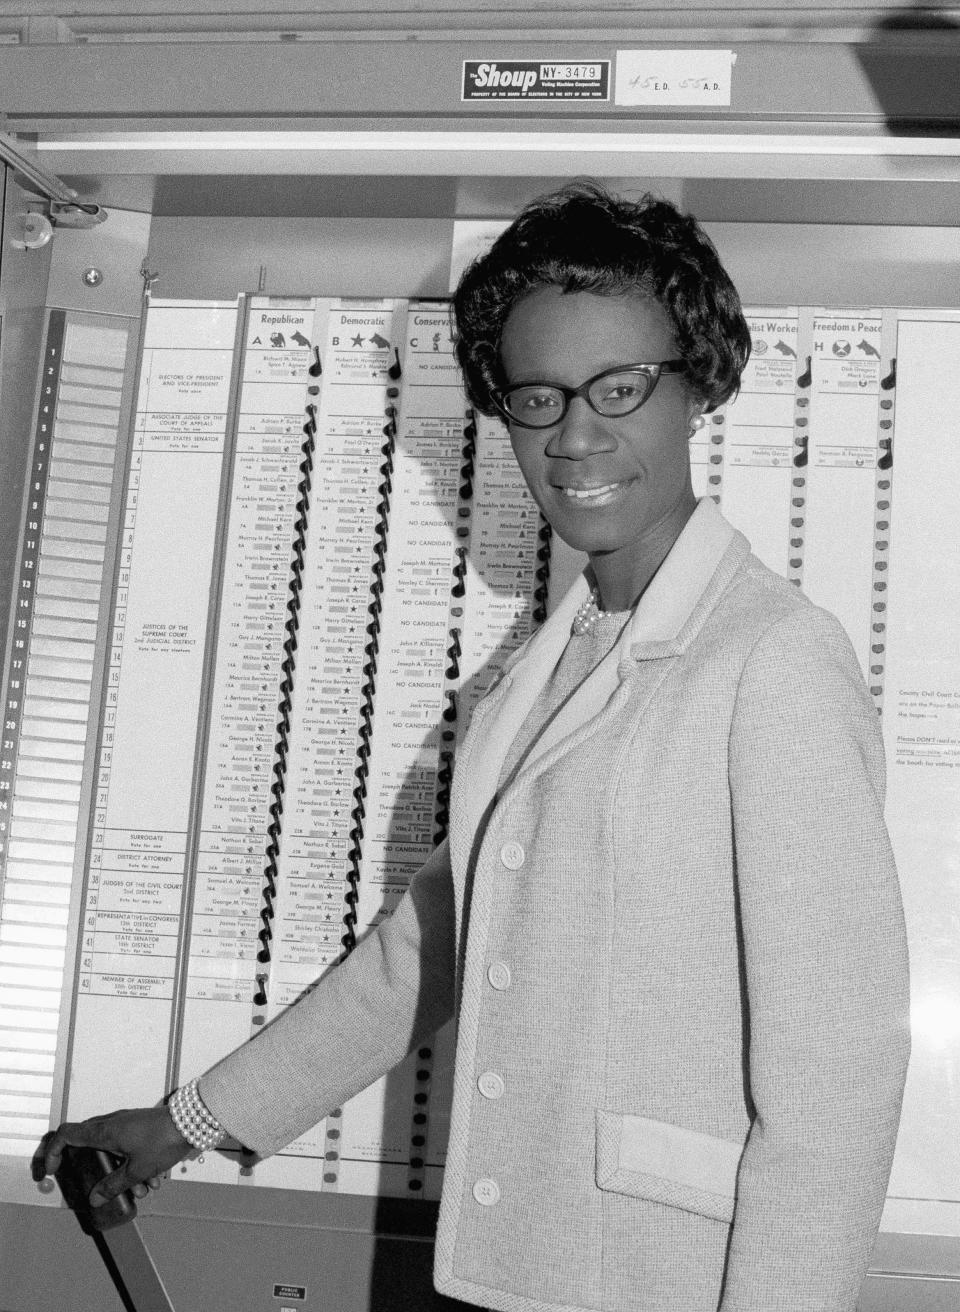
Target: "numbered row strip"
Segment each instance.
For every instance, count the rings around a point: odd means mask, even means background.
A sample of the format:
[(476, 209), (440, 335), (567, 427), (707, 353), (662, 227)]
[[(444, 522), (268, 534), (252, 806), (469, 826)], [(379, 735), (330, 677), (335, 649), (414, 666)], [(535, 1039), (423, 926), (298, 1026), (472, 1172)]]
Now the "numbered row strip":
[(57, 1112), (58, 1050), (64, 1048), (70, 999), (68, 981), (77, 935), (75, 886), (83, 865), (85, 832), (94, 788), (91, 731), (99, 710), (104, 654), (103, 623), (114, 556), (123, 445), (119, 438), (128, 397), (123, 384), (129, 332), (123, 321), (53, 311), (49, 313), (11, 619), (0, 747), (0, 1157), (28, 1157)]

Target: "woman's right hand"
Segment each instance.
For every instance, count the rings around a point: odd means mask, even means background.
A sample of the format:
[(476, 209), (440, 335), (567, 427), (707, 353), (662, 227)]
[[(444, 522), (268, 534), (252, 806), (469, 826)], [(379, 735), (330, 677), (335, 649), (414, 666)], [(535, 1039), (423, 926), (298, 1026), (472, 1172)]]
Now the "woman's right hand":
[(65, 1145), (93, 1147), (124, 1157), (123, 1163), (97, 1185), (90, 1195), (91, 1206), (97, 1207), (129, 1189), (138, 1197), (144, 1197), (148, 1187), (159, 1187), (160, 1177), (192, 1150), (176, 1127), (166, 1107), (124, 1110), (74, 1123), (66, 1122), (43, 1137), (32, 1159), (32, 1178), (37, 1182), (58, 1170)]

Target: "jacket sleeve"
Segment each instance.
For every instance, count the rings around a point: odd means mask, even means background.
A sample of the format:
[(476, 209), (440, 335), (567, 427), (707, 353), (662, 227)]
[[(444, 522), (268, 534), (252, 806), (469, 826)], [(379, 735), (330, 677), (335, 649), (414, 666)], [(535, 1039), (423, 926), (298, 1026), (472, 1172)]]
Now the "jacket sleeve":
[(775, 624), (758, 640), (742, 674), (732, 728), (729, 757), (737, 882), (748, 1016), (749, 1092), (755, 1115), (740, 1164), (722, 1312), (853, 1312), (877, 1232), (893, 1155), (909, 1050), (908, 967), (903, 913), (897, 875), (883, 819), (884, 764), (877, 717), (846, 634), (832, 615), (803, 606)]
[(396, 1065), (410, 1050), (452, 1016), (454, 993), (454, 910), (448, 845), (445, 840), (416, 874), (396, 910), (341, 963), (327, 972), (306, 996), (285, 1011), (253, 1039), (224, 1058), (200, 1078), (200, 1093), (209, 1109), (236, 1140), (264, 1156), (277, 1151)]

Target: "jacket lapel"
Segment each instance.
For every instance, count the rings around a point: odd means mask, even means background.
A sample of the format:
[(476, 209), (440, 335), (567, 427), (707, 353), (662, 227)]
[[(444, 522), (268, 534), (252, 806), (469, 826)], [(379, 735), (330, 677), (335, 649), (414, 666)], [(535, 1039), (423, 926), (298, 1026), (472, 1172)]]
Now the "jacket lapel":
[(723, 517), (711, 498), (702, 498), (640, 600), (630, 626), (629, 643), (634, 660), (680, 652), (687, 646), (716, 602), (716, 594), (710, 587), (730, 547), (737, 543), (736, 564), (749, 552), (749, 544)]
[[(699, 629), (735, 568), (749, 551), (749, 543), (725, 521), (710, 498), (702, 499), (638, 604), (636, 612), (617, 643), (556, 716), (531, 749), (520, 775), (564, 740), (573, 746), (578, 733), (606, 708), (626, 678), (636, 673), (636, 662), (678, 655)], [(495, 796), (505, 756), (517, 732), (555, 668), (568, 641), (575, 612), (590, 593), (587, 578), (581, 574), (499, 684), (477, 710), (461, 752), (454, 783), (453, 809), (464, 817), (469, 835), (475, 834)]]
[(475, 711), (467, 736), (459, 753), (454, 780), (453, 808), (457, 810), (458, 781), (469, 780), (469, 787), (459, 799), (465, 811), (469, 832), (474, 834), (496, 792), (504, 760), (512, 741), (557, 664), (569, 638), (574, 616), (590, 591), (586, 578), (582, 574), (563, 597), (556, 610), (528, 641), (519, 660), (510, 668), (496, 687)]

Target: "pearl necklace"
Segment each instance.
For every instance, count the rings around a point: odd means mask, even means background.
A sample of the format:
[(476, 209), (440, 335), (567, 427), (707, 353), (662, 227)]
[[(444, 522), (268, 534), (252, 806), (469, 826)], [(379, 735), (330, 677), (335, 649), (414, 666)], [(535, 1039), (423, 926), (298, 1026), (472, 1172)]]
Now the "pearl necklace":
[(596, 625), (600, 617), (607, 613), (599, 609), (599, 594), (597, 589), (592, 589), (589, 596), (578, 609), (572, 623), (572, 633), (577, 636), (586, 636), (590, 634)]

